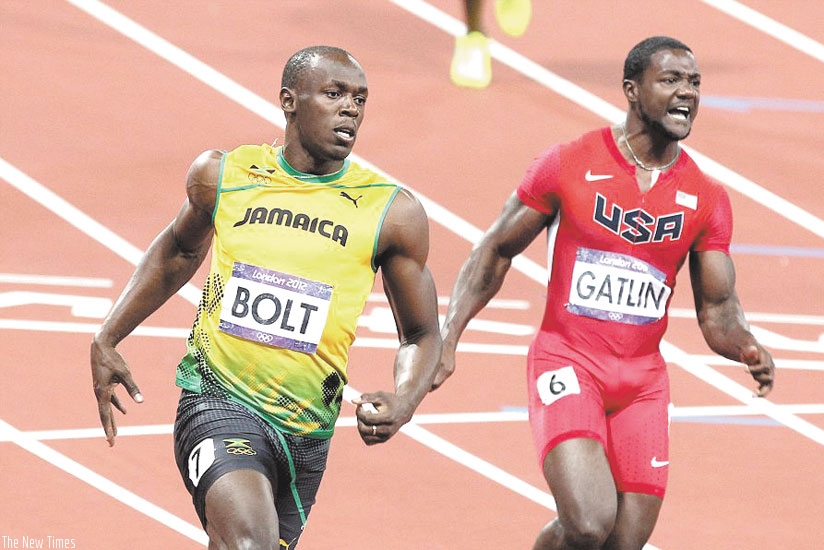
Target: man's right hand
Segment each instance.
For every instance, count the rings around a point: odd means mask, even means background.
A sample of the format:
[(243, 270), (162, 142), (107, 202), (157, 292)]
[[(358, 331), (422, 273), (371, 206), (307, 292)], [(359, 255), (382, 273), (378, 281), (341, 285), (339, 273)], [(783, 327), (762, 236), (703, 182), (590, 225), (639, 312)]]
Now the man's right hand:
[(117, 429), (113, 414), (112, 405), (125, 415), (127, 411), (117, 396), (115, 390), (118, 384), (122, 384), (136, 403), (143, 403), (143, 396), (133, 379), (128, 366), (121, 354), (112, 346), (104, 345), (94, 339), (91, 345), (90, 355), (93, 386), (98, 406), (99, 415), (109, 446), (114, 446)]

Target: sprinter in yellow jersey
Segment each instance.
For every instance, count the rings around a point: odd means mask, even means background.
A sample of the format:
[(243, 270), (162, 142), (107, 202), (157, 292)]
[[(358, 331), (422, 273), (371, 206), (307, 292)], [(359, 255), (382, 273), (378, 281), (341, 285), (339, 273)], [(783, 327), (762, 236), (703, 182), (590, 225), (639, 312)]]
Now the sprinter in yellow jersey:
[(192, 278), (211, 248), (211, 265), (185, 355), (178, 366), (176, 380), (182, 389), (175, 425), (176, 462), (213, 548), (295, 548), (318, 490), (343, 395), (349, 349), (355, 337), (355, 328), (379, 269), (397, 324), (400, 343), (394, 366), (395, 389), (365, 394), (355, 401), (359, 434), (367, 445), (385, 442), (407, 423), (433, 383), (441, 349), (435, 288), (428, 266), (428, 222), (421, 204), (407, 191), (348, 160), (363, 118), (368, 93), (364, 72), (352, 55), (336, 47), (314, 46), (295, 53), (285, 65), (279, 99), (287, 121), (283, 146), (242, 146), (230, 152), (206, 151), (193, 162), (187, 177), (187, 198), (174, 221), (157, 236), (91, 344), (91, 368), (100, 417), (110, 446), (115, 443), (116, 429), (112, 406), (126, 413), (114, 389), (121, 383), (137, 403), (144, 399), (116, 345)]

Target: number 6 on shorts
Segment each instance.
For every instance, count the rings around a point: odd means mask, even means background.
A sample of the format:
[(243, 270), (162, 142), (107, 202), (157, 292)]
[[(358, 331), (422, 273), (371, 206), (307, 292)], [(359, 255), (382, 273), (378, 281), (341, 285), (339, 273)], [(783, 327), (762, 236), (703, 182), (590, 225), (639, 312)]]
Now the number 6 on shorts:
[(539, 396), (544, 405), (548, 405), (567, 395), (580, 394), (580, 388), (578, 380), (572, 365), (557, 370), (544, 372), (537, 379), (536, 384)]

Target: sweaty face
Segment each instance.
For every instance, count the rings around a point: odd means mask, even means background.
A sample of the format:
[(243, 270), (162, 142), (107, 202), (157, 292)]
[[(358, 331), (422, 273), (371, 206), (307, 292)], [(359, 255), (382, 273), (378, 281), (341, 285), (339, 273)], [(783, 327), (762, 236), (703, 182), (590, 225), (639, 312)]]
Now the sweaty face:
[(694, 56), (689, 51), (664, 49), (657, 52), (650, 58), (651, 62), (638, 83), (638, 105), (639, 117), (649, 129), (660, 133), (673, 140), (681, 140), (689, 135), (694, 120), (697, 115), (700, 96), (700, 82), (701, 78)]
[(331, 172), (340, 168), (342, 162), (350, 153), (354, 145), (359, 128), (363, 120), (365, 105), (368, 93), (365, 76), (360, 66), (346, 55), (316, 56), (311, 66), (299, 79), (296, 92), (297, 96), (294, 123), (298, 129), (298, 137), (301, 147), (306, 153), (315, 173)]

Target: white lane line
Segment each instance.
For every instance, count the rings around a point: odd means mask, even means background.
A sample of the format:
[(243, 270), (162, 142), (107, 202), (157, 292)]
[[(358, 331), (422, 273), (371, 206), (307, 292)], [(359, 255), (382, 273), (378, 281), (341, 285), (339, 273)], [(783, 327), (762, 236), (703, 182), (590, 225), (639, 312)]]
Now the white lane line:
[[(77, 0), (66, 0), (130, 37), (133, 32), (141, 39), (148, 39), (152, 46), (143, 45), (191, 73), (186, 66), (193, 65), (200, 69), (212, 74), (226, 84), (235, 89), (238, 94), (243, 95), (248, 91), (189, 55), (128, 19), (101, 3), (92, 1), (84, 2)], [(453, 223), (446, 226), (451, 229), (460, 231), (474, 242), (481, 234), (480, 230), (465, 222), (456, 216), (427, 199), (424, 204), (431, 216), (443, 223), (444, 217), (452, 218)], [(546, 280), (546, 270), (533, 262), (526, 261), (520, 266), (518, 261), (515, 267), (523, 271), (529, 271), (528, 275), (542, 282)], [(263, 101), (261, 112), (270, 117), (283, 117), (277, 108), (274, 113), (270, 112), (274, 106), (270, 102)], [(250, 93), (245, 94), (245, 99), (254, 103), (260, 97)], [(214, 87), (212, 80), (202, 80), (209, 85)], [(242, 101), (242, 104), (251, 109), (247, 101)], [(165, 54), (159, 54), (155, 47), (159, 48)], [(232, 98), (237, 100), (237, 95), (233, 93)], [(198, 300), (196, 296), (193, 304)], [(424, 203), (424, 197), (420, 198)]]
[[(131, 264), (136, 266), (143, 255), (143, 251), (118, 235), (55, 193), (0, 157), (0, 178), (6, 180), (10, 185), (31, 198), (82, 232)], [(192, 283), (187, 283), (178, 293), (196, 304), (201, 292)]]
[[(776, 363), (776, 369), (780, 371), (791, 370), (814, 371), (824, 371), (824, 361), (818, 360), (786, 359), (782, 359)], [(741, 363), (735, 362), (714, 354), (701, 355), (700, 353), (692, 356), (694, 360), (698, 361), (707, 365), (741, 368)]]
[[(814, 315), (782, 314), (759, 312), (746, 312), (747, 321), (786, 324), (815, 325), (814, 326), (824, 325), (824, 316)], [(672, 318), (683, 318), (696, 319), (695, 309), (687, 308), (669, 308), (669, 316)]]
[[(414, 420), (403, 426), (401, 432), (418, 442), (444, 456), (458, 463), (532, 501), (553, 511), (557, 512), (557, 508), (553, 497), (546, 491), (535, 487), (481, 458), (436, 435), (417, 424)], [(362, 394), (351, 386), (345, 386), (344, 391), (344, 399), (350, 402)]]
[[(71, 333), (78, 334), (94, 334), (100, 325), (90, 323), (78, 323), (28, 320), (24, 319), (0, 319), (0, 330), (10, 330)], [(483, 344), (479, 343), (459, 343), (458, 351), (462, 353), (471, 353), (525, 357), (528, 352), (528, 345)], [(132, 334), (134, 336), (171, 338), (185, 340), (188, 336), (190, 329), (183, 328), (147, 326), (138, 326)], [(779, 370), (795, 370), (824, 371), (824, 360), (781, 359), (775, 367)], [(393, 338), (375, 338), (358, 336), (352, 347), (379, 349), (397, 349), (397, 340)], [(708, 365), (741, 367), (740, 363), (712, 354), (691, 354), (693, 359)]]
[[(490, 39), (490, 53), (494, 58), (593, 113), (615, 123), (624, 119), (625, 112), (600, 99), (582, 88), (562, 78), (520, 54)], [(695, 150), (685, 147), (700, 167), (711, 176), (782, 216), (793, 223), (824, 239), (824, 221)], [(767, 399), (751, 400), (751, 392), (742, 393), (743, 388), (706, 365), (700, 365), (687, 354), (667, 341), (663, 341), (661, 347), (666, 360), (677, 364), (711, 385), (748, 405), (762, 407), (773, 405)], [(454, 18), (421, 0), (390, 0), (391, 2), (454, 36), (465, 32), (465, 26)], [(824, 431), (789, 414), (781, 414), (773, 418), (817, 442), (824, 442)], [(535, 278), (536, 272), (524, 273), (532, 277), (540, 284), (546, 284), (546, 274), (539, 279)]]
[[(180, 48), (97, 0), (66, 0), (66, 1), (149, 50), (226, 97), (271, 123), (281, 128), (285, 128), (285, 120), (279, 107), (224, 75)], [(482, 230), (415, 190), (416, 197), (420, 200), (431, 219), (471, 242), (476, 242), (483, 234)], [(536, 280), (546, 280), (546, 268), (520, 255), (512, 260), (514, 266)], [(365, 167), (370, 168), (383, 175), (392, 181), (398, 182), (398, 180), (354, 153), (349, 157)]]
[(113, 282), (111, 279), (80, 277), (27, 274), (0, 273), (0, 284), (33, 285), (62, 286), (93, 288), (112, 288)]
[[(493, 58), (572, 102), (612, 123), (621, 122), (625, 117), (625, 111), (601, 99), (590, 92), (550, 71), (519, 53), (490, 38), (490, 53)], [(810, 231), (819, 237), (824, 239), (824, 221), (792, 203), (688, 146), (684, 146), (702, 170), (726, 185), (769, 209), (802, 228)], [(454, 36), (465, 33), (465, 26), (456, 19), (421, 0), (389, 0), (394, 4)]]
[(0, 441), (8, 441), (16, 445), (20, 448), (49, 463), (139, 512), (155, 520), (177, 532), (205, 546), (208, 544), (208, 537), (202, 529), (189, 523), (93, 471), (68, 457), (44, 444), (25, 432), (19, 430), (0, 419)]
[[(423, 413), (415, 414), (411, 422), (419, 426), (430, 425), (442, 425), (528, 422), (528, 413), (524, 407), (511, 410), (492, 412)], [(103, 428), (77, 428), (4, 432), (0, 431), (0, 442), (13, 442), (21, 435), (39, 441), (57, 440), (96, 439), (104, 437)], [(672, 417), (676, 419), (765, 416), (764, 412), (745, 405), (722, 405), (718, 406), (681, 406), (673, 408)], [(118, 438), (163, 435), (173, 435), (173, 424), (155, 424), (151, 425), (118, 426)], [(815, 415), (824, 415), (824, 404), (820, 403), (775, 405), (776, 409), (792, 414)], [(340, 416), (336, 423), (336, 428), (350, 428), (355, 427), (357, 420), (355, 416)], [(347, 395), (350, 399), (356, 392)]]
[(819, 444), (824, 446), (824, 429), (804, 420), (766, 399), (754, 397), (752, 388), (745, 387), (730, 379), (676, 347), (666, 342), (662, 342), (661, 351), (668, 362), (676, 363), (685, 370), (690, 373), (758, 412), (767, 416)]
[[(732, 0), (701, 0), (706, 4), (790, 46), (795, 49), (820, 61), (824, 62), (824, 45), (817, 41), (739, 2)], [(787, 3), (786, 8), (790, 9), (798, 7)]]

